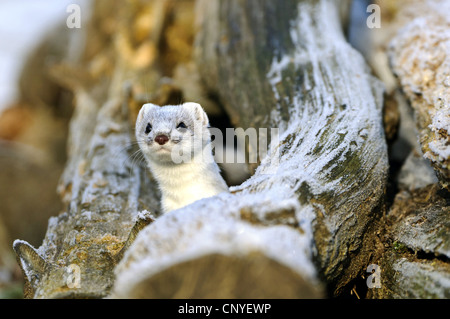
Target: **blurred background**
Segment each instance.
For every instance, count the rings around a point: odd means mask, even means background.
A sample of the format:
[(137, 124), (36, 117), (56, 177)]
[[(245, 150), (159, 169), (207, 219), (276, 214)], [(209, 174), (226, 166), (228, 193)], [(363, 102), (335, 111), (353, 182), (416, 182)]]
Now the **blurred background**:
[[(132, 90), (136, 101), (151, 102), (163, 105), (173, 100), (179, 100), (180, 91), (186, 100), (195, 100), (203, 105), (210, 117), (211, 125), (221, 128), (231, 127), (231, 122), (224, 112), (216, 96), (206, 96), (191, 78), (195, 71), (191, 62), (191, 54), (194, 36), (193, 19), (194, 0), (165, 1), (177, 3), (176, 10), (170, 11), (170, 19), (163, 19), (158, 15), (166, 9), (155, 5), (154, 12), (131, 12), (138, 17), (133, 29), (125, 32), (136, 32), (131, 38), (121, 37), (120, 22), (108, 17), (108, 13), (120, 7), (112, 2), (88, 0), (79, 1), (57, 0), (1, 0), (0, 5), (0, 298), (21, 298), (23, 282), (21, 272), (16, 262), (12, 247), (13, 239), (24, 239), (35, 247), (40, 247), (45, 234), (49, 217), (58, 215), (64, 208), (56, 191), (67, 157), (67, 141), (70, 118), (74, 110), (73, 91), (60, 83), (71, 80), (66, 76), (63, 82), (53, 70), (62, 65), (76, 65), (79, 60), (88, 56), (90, 63), (87, 68), (90, 77), (94, 78), (101, 74), (112, 77), (112, 72), (108, 73), (116, 58), (101, 50), (111, 45), (113, 35), (118, 35), (115, 44), (119, 46), (118, 53), (142, 74), (144, 81), (138, 80)], [(392, 170), (399, 169), (416, 142), (413, 121), (406, 102), (394, 93), (395, 81), (390, 73), (385, 53), (386, 38), (389, 34), (389, 28), (371, 30), (366, 27), (367, 7), (372, 1), (354, 0), (350, 12), (344, 12), (348, 20), (346, 33), (351, 44), (363, 54), (387, 87), (388, 95), (386, 113), (386, 132), (392, 146), (391, 161)], [(86, 37), (88, 21), (94, 13), (94, 3), (103, 3), (103, 20), (90, 26), (101, 30)], [(81, 7), (81, 28), (69, 28), (66, 22), (71, 13), (67, 11), (69, 5), (75, 3)], [(238, 184), (248, 176), (248, 171), (239, 166), (236, 170), (226, 169), (228, 184)], [(164, 26), (166, 33), (159, 38), (158, 28)], [(159, 70), (152, 69), (158, 56), (159, 51)], [(127, 1), (137, 8), (140, 1)], [(399, 113), (403, 118), (398, 134)], [(157, 93), (147, 91), (154, 87), (158, 87)], [(132, 19), (125, 15), (115, 14), (124, 19)]]
[[(41, 245), (47, 226), (48, 217), (58, 214), (63, 207), (55, 190), (66, 159), (66, 143), (69, 119), (72, 113), (72, 93), (58, 84), (49, 74), (48, 70), (51, 66), (65, 61), (76, 60), (80, 52), (83, 36), (80, 29), (70, 29), (66, 28), (67, 6), (74, 1), (58, 0), (1, 0), (0, 5), (0, 298), (20, 298), (22, 294), (22, 275), (17, 265), (12, 249), (12, 240), (19, 238), (26, 240), (37, 247)], [(83, 9), (83, 19), (87, 19), (91, 1), (76, 1)]]

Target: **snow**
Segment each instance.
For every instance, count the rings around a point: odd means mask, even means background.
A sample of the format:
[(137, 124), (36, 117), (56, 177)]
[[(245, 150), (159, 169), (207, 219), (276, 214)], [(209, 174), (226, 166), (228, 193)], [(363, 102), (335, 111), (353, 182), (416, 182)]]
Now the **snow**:
[[(27, 260), (22, 257), (20, 257), (21, 264), (24, 271), (29, 280), (36, 279), (34, 280), (39, 279), (38, 276), (33, 276), (35, 273), (35, 269), (30, 268), (30, 266)], [(13, 245), (14, 249), (15, 248), (22, 245), (22, 246), (26, 246), (33, 250), (36, 254), (42, 258), (43, 258), (41, 254), (33, 247), (27, 242), (26, 241), (17, 239), (18, 240), (14, 240)], [(25, 253), (24, 255), (29, 257), (29, 253)]]
[(139, 211), (135, 217), (133, 219), (133, 223), (135, 223), (139, 221), (140, 220), (146, 220), (150, 219), (155, 220), (156, 218), (154, 214), (146, 210), (142, 210), (144, 211)]
[(126, 296), (131, 289), (142, 280), (162, 271), (175, 264), (216, 253), (233, 256), (247, 256), (250, 252), (261, 251), (267, 256), (298, 271), (301, 276), (306, 276), (310, 280), (316, 280), (316, 275), (314, 267), (311, 261), (311, 229), (305, 225), (302, 233), (291, 227), (284, 225), (279, 225), (268, 227), (256, 226), (239, 219), (239, 212), (244, 209), (255, 210), (262, 214), (283, 209), (299, 209), (298, 202), (291, 200), (277, 200), (276, 194), (247, 194), (243, 196), (234, 196), (228, 193), (222, 193), (214, 198), (200, 200), (180, 210), (172, 211), (159, 217), (157, 221), (143, 229), (139, 234), (131, 249), (127, 251), (122, 262), (116, 267), (117, 279), (115, 285), (115, 292), (122, 296)]
[[(295, 105), (285, 129), (280, 129), (281, 135), (279, 140), (284, 141), (290, 135), (295, 135), (295, 139), (291, 144), (283, 150), (288, 153), (282, 159), (283, 165), (276, 175), (272, 175), (273, 183), (286, 182), (292, 175), (297, 179), (296, 186), (306, 182), (311, 188), (314, 194), (332, 190), (347, 191), (340, 179), (329, 179), (330, 173), (345, 157), (357, 148), (364, 148), (365, 140), (375, 140), (379, 138), (380, 124), (376, 122), (380, 117), (380, 108), (376, 103), (368, 85), (360, 85), (361, 81), (374, 82), (364, 73), (356, 74), (354, 78), (346, 77), (346, 74), (340, 74), (325, 60), (333, 60), (332, 52), (323, 49), (322, 42), (337, 44), (336, 53), (348, 55), (335, 57), (342, 63), (348, 63), (340, 70), (352, 70), (356, 64), (364, 65), (361, 56), (353, 51), (343, 39), (339, 30), (335, 30), (331, 26), (339, 23), (331, 18), (337, 18), (337, 14), (328, 14), (329, 20), (325, 20), (331, 25), (323, 27), (332, 31), (320, 34), (323, 39), (318, 40), (318, 36), (313, 33), (303, 31), (309, 29), (313, 18), (308, 15), (309, 10), (305, 10), (301, 7), (308, 5), (300, 3), (298, 9), (299, 15), (290, 32), (292, 42), (296, 50), (287, 54), (279, 59), (274, 58), (267, 77), (278, 103), (276, 110), (280, 110), (281, 100), (276, 86), (281, 80), (283, 71), (289, 69), (300, 69), (310, 62), (312, 67), (310, 75), (305, 73), (303, 87), (290, 101)], [(323, 150), (319, 153), (313, 151), (317, 146), (317, 142), (323, 135), (325, 140)], [(263, 174), (268, 164), (263, 161), (256, 174)], [(381, 83), (375, 82), (377, 95), (381, 95), (383, 89)], [(336, 112), (336, 104), (346, 105), (346, 111)], [(279, 122), (280, 115), (274, 110), (272, 117), (274, 123)], [(339, 117), (330, 125), (329, 118), (335, 114)], [(305, 103), (304, 94), (308, 94), (312, 103)], [(330, 87), (336, 91), (341, 89), (342, 94), (331, 94)], [(354, 87), (360, 87), (359, 94), (355, 95)], [(333, 96), (338, 96), (342, 101), (335, 101)], [(298, 158), (302, 158), (302, 164), (299, 168)], [(330, 134), (325, 138), (326, 134), (331, 131), (338, 134)], [(255, 181), (249, 180), (243, 187)], [(323, 6), (320, 10), (325, 10), (329, 7)], [(378, 152), (383, 152), (381, 145)], [(334, 160), (333, 166), (328, 164)], [(310, 93), (311, 86), (315, 89)], [(373, 127), (369, 131), (366, 127)]]
[(83, 211), (85, 212), (81, 213), (81, 217), (84, 217), (86, 220), (91, 221), (92, 219), (92, 212), (90, 211)]
[[(446, 105), (446, 107), (442, 109), (437, 110), (433, 118), (432, 124), (429, 125), (430, 130), (435, 133), (435, 139), (429, 143), (429, 147), (432, 152), (438, 156), (440, 161), (446, 160), (450, 158), (450, 146), (448, 142), (448, 136), (450, 133), (450, 105)], [(440, 135), (440, 131), (446, 132), (447, 138)], [(429, 158), (429, 153), (425, 156)]]
[(406, 258), (400, 258), (391, 265), (390, 266), (395, 275), (396, 286), (398, 290), (394, 292), (390, 298), (408, 298), (421, 299), (426, 298), (443, 299), (447, 299), (448, 292), (450, 289), (450, 277), (446, 268), (436, 265), (436, 263), (426, 260), (419, 262), (410, 261)]
[[(213, 253), (247, 255), (254, 251), (259, 251), (296, 271), (310, 282), (316, 282), (317, 276), (312, 260), (317, 251), (314, 245), (313, 227), (318, 209), (325, 217), (324, 223), (328, 228), (331, 242), (342, 227), (342, 220), (355, 225), (359, 211), (336, 209), (330, 212), (319, 201), (299, 203), (299, 194), (306, 197), (332, 192), (337, 201), (348, 202), (350, 198), (338, 195), (347, 191), (356, 184), (365, 182), (367, 172), (375, 170), (375, 180), (384, 178), (384, 170), (387, 166), (387, 154), (383, 133), (381, 115), (381, 105), (383, 90), (381, 83), (370, 76), (362, 57), (347, 44), (339, 31), (335, 29), (337, 14), (327, 12), (330, 8), (325, 1), (315, 14), (327, 16), (329, 24), (320, 29), (329, 31), (318, 35), (311, 31), (312, 18), (308, 15), (314, 10), (305, 7), (310, 3), (300, 3), (298, 9), (299, 17), (292, 22), (291, 39), (296, 49), (279, 58), (274, 58), (266, 77), (277, 100), (276, 108), (270, 115), (270, 119), (279, 126), (279, 142), (272, 143), (270, 150), (257, 169), (253, 176), (241, 185), (230, 188), (231, 194), (221, 194), (212, 198), (203, 199), (181, 209), (167, 213), (142, 230), (116, 269), (117, 278), (114, 290), (120, 296), (126, 296), (139, 282), (176, 264)], [(283, 71), (294, 69), (304, 73), (305, 82), (287, 102), (292, 106), (288, 123), (280, 123), (282, 100), (277, 86), (283, 78)], [(341, 164), (347, 155), (351, 156), (356, 147), (361, 164), (358, 171), (330, 178), (332, 169)], [(239, 215), (248, 212), (254, 219), (265, 221), (271, 214), (292, 213), (288, 221), (276, 218), (280, 223), (266, 227), (251, 223)], [(367, 198), (367, 194), (357, 195), (365, 190), (364, 186), (353, 190), (355, 208)], [(301, 227), (301, 231), (290, 226), (294, 219)], [(332, 64), (337, 62), (343, 64), (342, 69), (334, 68)], [(333, 253), (338, 254), (342, 253), (338, 246)], [(279, 160), (274, 170), (274, 156)], [(352, 77), (347, 76), (349, 71), (355, 72)], [(336, 208), (343, 203), (334, 203)]]
[(423, 4), (424, 8), (419, 17), (413, 13), (409, 23), (399, 31), (398, 35), (393, 39), (390, 45), (392, 64), (401, 82), (403, 88), (420, 118), (419, 121), (426, 124), (430, 123), (427, 128), (421, 127), (421, 140), (428, 141), (428, 149), (424, 145), (425, 157), (433, 162), (449, 160), (450, 156), (450, 146), (448, 142), (448, 135), (450, 127), (450, 87), (449, 83), (450, 73), (450, 19), (447, 13), (450, 11), (450, 1), (443, 1), (431, 0)]

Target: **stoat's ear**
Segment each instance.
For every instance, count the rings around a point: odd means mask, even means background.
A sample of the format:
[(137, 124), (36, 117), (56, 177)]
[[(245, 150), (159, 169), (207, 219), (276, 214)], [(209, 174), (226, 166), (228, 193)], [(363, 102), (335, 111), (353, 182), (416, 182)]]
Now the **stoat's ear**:
[(160, 106), (150, 103), (145, 103), (141, 108), (138, 115), (137, 120), (139, 121), (143, 120), (144, 116), (149, 112), (150, 112), (151, 109), (159, 107)]
[(208, 127), (209, 125), (209, 120), (207, 115), (200, 104), (191, 102), (188, 102), (183, 104), (184, 107), (190, 109), (194, 114), (196, 118), (196, 120), (200, 121), (204, 127), (205, 126)]

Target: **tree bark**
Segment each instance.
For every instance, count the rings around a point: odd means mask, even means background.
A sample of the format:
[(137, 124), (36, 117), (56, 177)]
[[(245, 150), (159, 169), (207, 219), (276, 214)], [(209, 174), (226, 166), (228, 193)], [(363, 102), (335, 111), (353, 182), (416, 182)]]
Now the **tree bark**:
[[(15, 248), (28, 283), (28, 297), (167, 297), (314, 298), (337, 294), (364, 271), (377, 244), (373, 235), (382, 212), (388, 165), (386, 146), (382, 124), (382, 84), (372, 76), (364, 60), (345, 40), (339, 10), (343, 2), (327, 0), (268, 1), (198, 0), (196, 14), (198, 20), (195, 44), (195, 62), (209, 93), (218, 96), (235, 126), (259, 128), (277, 128), (280, 136), (272, 135), (270, 148), (250, 179), (226, 194), (199, 201), (179, 210), (159, 216), (157, 187), (142, 167), (133, 167), (125, 148), (132, 143), (130, 136), (138, 105), (144, 102), (139, 95), (150, 89), (150, 102), (170, 102), (171, 94), (159, 93), (159, 78), (173, 72), (157, 66), (165, 65), (164, 52), (152, 56), (153, 48), (167, 47), (167, 38), (161, 35), (170, 23), (164, 19), (142, 38), (134, 34), (139, 24), (129, 27), (136, 21), (157, 21), (151, 16), (169, 12), (184, 2), (158, 1), (147, 4), (130, 2), (122, 17), (110, 7), (93, 21), (106, 27), (111, 19), (123, 18), (116, 29), (105, 28), (116, 42), (95, 61), (106, 64), (100, 76), (91, 69), (87, 80), (71, 87), (75, 90), (77, 109), (71, 124), (69, 160), (61, 180), (60, 193), (68, 209), (51, 220), (42, 246), (37, 249), (22, 241), (15, 241)], [(130, 77), (132, 82), (126, 91), (122, 87)], [(143, 224), (152, 222), (140, 232), (136, 234)], [(78, 287), (76, 280), (77, 270), (81, 273)]]
[(450, 34), (448, 30), (450, 26), (450, 20), (445, 13), (450, 7), (447, 1), (428, 1), (424, 3), (412, 3), (411, 7), (421, 11), (420, 17), (414, 16), (412, 21), (403, 26), (391, 42), (390, 46), (389, 55), (393, 73), (398, 77), (402, 89), (414, 109), (419, 141), (424, 157), (430, 160), (443, 187), (450, 191), (450, 138), (448, 132), (450, 128)]
[[(118, 18), (116, 8), (107, 1), (98, 1), (95, 6), (92, 21), (89, 27), (87, 49), (85, 53), (84, 68), (75, 68), (63, 65), (51, 71), (62, 84), (74, 91), (75, 111), (70, 126), (68, 145), (68, 160), (60, 181), (58, 190), (66, 210), (57, 216), (50, 218), (46, 235), (41, 246), (37, 250), (25, 241), (15, 240), (14, 247), (25, 278), (25, 297), (34, 298), (99, 298), (106, 297), (114, 282), (113, 270), (120, 256), (122, 247), (127, 247), (127, 239), (133, 238), (133, 226), (139, 211), (147, 209), (158, 215), (159, 209), (157, 188), (141, 166), (135, 165), (131, 158), (132, 140), (132, 128), (129, 124), (129, 91), (124, 84), (133, 67), (118, 49), (123, 47), (111, 27), (111, 19)], [(126, 30), (126, 25), (140, 8), (131, 4), (126, 12), (130, 19), (123, 19), (117, 30)], [(116, 46), (110, 46), (111, 37), (116, 40)], [(141, 225), (143, 220), (137, 219), (137, 225)], [(152, 221), (145, 216), (144, 220)], [(89, 67), (88, 62), (95, 66)]]
[[(377, 262), (381, 269), (381, 289), (370, 290), (369, 297), (376, 298), (448, 298), (450, 289), (450, 267), (449, 260), (450, 226), (448, 217), (450, 212), (448, 187), (449, 183), (448, 129), (450, 91), (447, 81), (450, 70), (450, 40), (449, 33), (450, 21), (446, 13), (450, 9), (449, 2), (439, 0), (421, 1), (412, 0), (407, 3), (397, 3), (394, 18), (387, 27), (393, 33), (387, 52), (392, 70), (398, 79), (398, 86), (404, 94), (413, 110), (416, 129), (413, 135), (416, 141), (410, 154), (400, 171), (398, 184), (399, 191), (387, 215), (384, 235), (385, 251)], [(409, 129), (414, 132), (414, 126)]]
[[(196, 41), (196, 60), (204, 81), (210, 89), (218, 94), (235, 126), (262, 128), (279, 128), (280, 136), (249, 180), (234, 189), (231, 195), (224, 195), (197, 203), (173, 213), (162, 216), (140, 234), (117, 269), (115, 296), (126, 297), (158, 296), (161, 278), (168, 280), (165, 296), (202, 297), (284, 296), (285, 286), (267, 288), (268, 280), (275, 270), (267, 267), (255, 285), (262, 294), (253, 294), (253, 289), (243, 291), (234, 276), (213, 271), (205, 265), (213, 265), (218, 253), (228, 257), (223, 260), (234, 273), (250, 275), (251, 267), (242, 266), (252, 261), (255, 253), (266, 260), (264, 265), (274, 264), (268, 260), (274, 260), (291, 269), (297, 276), (297, 292), (283, 297), (316, 296), (312, 287), (326, 288), (336, 293), (365, 269), (370, 255), (376, 247), (371, 233), (383, 209), (383, 198), (388, 164), (381, 117), (382, 85), (371, 75), (361, 56), (350, 47), (343, 37), (338, 11), (340, 3), (334, 1), (199, 1), (197, 15), (200, 19)], [(207, 272), (209, 281), (225, 283), (212, 294), (209, 283), (195, 280), (196, 288), (188, 289), (188, 279), (195, 269), (200, 269), (196, 274)], [(234, 263), (237, 255), (244, 262)], [(279, 235), (266, 238), (272, 232)]]

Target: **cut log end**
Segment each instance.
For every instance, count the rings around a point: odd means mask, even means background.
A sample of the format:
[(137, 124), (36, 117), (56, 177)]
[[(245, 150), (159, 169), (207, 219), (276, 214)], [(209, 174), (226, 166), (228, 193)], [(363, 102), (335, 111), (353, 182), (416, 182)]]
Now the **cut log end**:
[(323, 298), (323, 292), (319, 288), (314, 286), (293, 270), (260, 253), (254, 253), (244, 256), (228, 256), (220, 254), (211, 254), (176, 264), (145, 279), (140, 281), (132, 287), (128, 287), (125, 298), (251, 298)]

